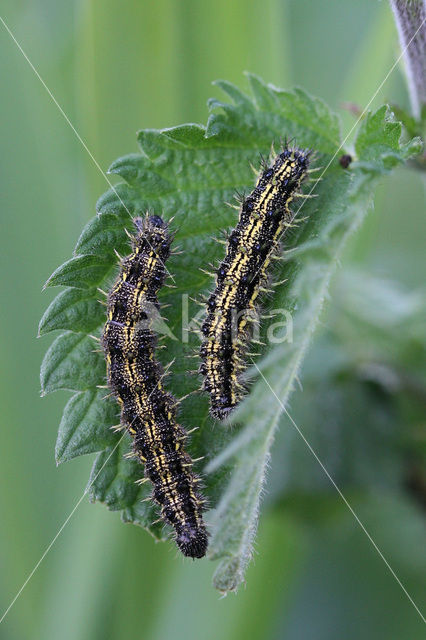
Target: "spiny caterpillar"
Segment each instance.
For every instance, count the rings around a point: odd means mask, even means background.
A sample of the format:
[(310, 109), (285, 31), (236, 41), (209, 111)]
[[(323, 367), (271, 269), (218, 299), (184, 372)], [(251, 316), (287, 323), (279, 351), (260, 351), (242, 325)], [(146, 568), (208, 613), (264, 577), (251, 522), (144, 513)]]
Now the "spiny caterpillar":
[(162, 285), (166, 275), (165, 263), (171, 252), (172, 235), (167, 224), (159, 216), (148, 216), (134, 219), (137, 234), (131, 238), (132, 253), (121, 261), (120, 273), (108, 295), (107, 318), (101, 341), (106, 358), (108, 383), (121, 408), (121, 425), (132, 435), (134, 454), (145, 466), (145, 477), (140, 483), (149, 478), (153, 486), (152, 499), (160, 505), (162, 519), (173, 527), (177, 546), (185, 556), (200, 558), (205, 555), (208, 543), (207, 534), (202, 515), (204, 501), (198, 492), (196, 486), (199, 480), (192, 471), (192, 460), (183, 447), (187, 434), (176, 421), (177, 400), (163, 388), (164, 368), (155, 358), (157, 338), (153, 330), (153, 317), (159, 308), (157, 292)]
[(240, 210), (238, 224), (228, 237), (226, 254), (216, 273), (216, 287), (208, 299), (206, 316), (201, 328), (203, 336), (200, 352), (202, 361), (199, 371), (204, 378), (203, 387), (210, 395), (211, 415), (222, 421), (238, 405), (247, 390), (241, 377), (246, 367), (244, 362), (249, 343), (252, 339), (251, 323), (255, 322), (257, 317), (256, 311), (259, 295), (267, 290), (268, 269), (272, 260), (278, 256), (280, 249), (280, 238), (291, 225), (295, 215), (290, 209), (290, 202), (296, 197), (304, 197), (297, 193), (308, 172), (310, 151), (297, 148), (290, 148), (286, 146), (283, 151), (273, 159), (271, 166), (262, 166), (255, 188), (243, 201)]

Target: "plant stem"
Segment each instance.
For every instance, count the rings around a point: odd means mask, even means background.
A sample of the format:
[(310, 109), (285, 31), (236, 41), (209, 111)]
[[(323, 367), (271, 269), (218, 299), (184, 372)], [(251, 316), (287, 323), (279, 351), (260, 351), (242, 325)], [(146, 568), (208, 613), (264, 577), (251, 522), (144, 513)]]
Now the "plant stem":
[(426, 104), (426, 0), (389, 0), (397, 26), (401, 47), (404, 53), (407, 79), (413, 115), (416, 119), (420, 119), (422, 109)]

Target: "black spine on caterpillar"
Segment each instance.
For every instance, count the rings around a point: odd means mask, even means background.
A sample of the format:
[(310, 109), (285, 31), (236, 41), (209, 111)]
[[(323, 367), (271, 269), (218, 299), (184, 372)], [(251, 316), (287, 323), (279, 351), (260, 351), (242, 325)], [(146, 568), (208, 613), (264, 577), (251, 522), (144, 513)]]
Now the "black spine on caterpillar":
[(108, 295), (107, 318), (102, 337), (102, 344), (106, 358), (108, 383), (121, 407), (121, 423), (132, 436), (135, 456), (145, 465), (145, 476), (153, 485), (152, 498), (160, 506), (162, 519), (173, 527), (177, 546), (186, 557), (201, 558), (206, 554), (208, 539), (202, 515), (204, 501), (196, 488), (199, 480), (192, 470), (192, 460), (183, 448), (187, 435), (185, 431), (176, 421), (176, 399), (163, 388), (164, 369), (155, 357), (157, 338), (152, 326), (159, 309), (157, 294), (166, 276), (165, 263), (169, 256), (173, 237), (166, 223), (159, 216), (148, 216), (135, 219), (136, 235), (131, 239), (132, 253), (121, 261), (121, 269), (116, 281)]
[(297, 195), (302, 182), (308, 171), (310, 151), (286, 146), (282, 152), (275, 157), (270, 166), (263, 166), (259, 174), (255, 188), (242, 202), (237, 226), (229, 235), (225, 257), (217, 271), (215, 288), (207, 302), (206, 316), (201, 328), (203, 338), (200, 350), (201, 363), (199, 371), (203, 378), (203, 388), (210, 394), (210, 412), (215, 419), (223, 420), (238, 405), (247, 390), (243, 377), (246, 353), (252, 337), (252, 323), (258, 320), (258, 303), (268, 279), (268, 271), (272, 260), (280, 251), (280, 240), (294, 219), (294, 214), (290, 208), (290, 203)]

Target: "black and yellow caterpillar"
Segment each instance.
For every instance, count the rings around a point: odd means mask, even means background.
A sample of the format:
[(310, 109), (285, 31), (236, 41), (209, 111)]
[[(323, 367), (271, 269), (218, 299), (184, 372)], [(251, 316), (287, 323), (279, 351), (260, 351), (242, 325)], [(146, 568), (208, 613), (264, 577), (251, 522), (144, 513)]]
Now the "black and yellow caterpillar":
[(152, 499), (160, 505), (162, 519), (173, 527), (177, 546), (186, 557), (201, 558), (206, 554), (208, 538), (202, 515), (204, 501), (197, 488), (199, 478), (192, 472), (192, 460), (183, 447), (188, 434), (176, 420), (177, 400), (163, 388), (164, 369), (155, 356), (157, 338), (153, 328), (154, 319), (159, 307), (157, 292), (163, 284), (166, 274), (165, 263), (171, 252), (172, 235), (166, 222), (154, 215), (134, 219), (137, 234), (131, 239), (132, 253), (121, 261), (120, 273), (108, 295), (107, 318), (101, 341), (106, 358), (108, 383), (121, 408), (121, 423), (133, 438), (134, 453), (144, 466), (146, 478), (150, 480), (153, 486)]
[(204, 378), (203, 387), (210, 395), (211, 415), (222, 421), (239, 403), (247, 389), (241, 376), (246, 368), (245, 358), (252, 336), (251, 323), (257, 316), (259, 298), (266, 285), (271, 261), (280, 252), (280, 239), (295, 219), (290, 206), (308, 172), (310, 150), (287, 147), (273, 159), (271, 166), (262, 167), (255, 188), (243, 201), (240, 210), (238, 224), (228, 237), (226, 254), (216, 273), (216, 285), (207, 302), (206, 316), (201, 328), (203, 338), (200, 351), (202, 362), (199, 371)]

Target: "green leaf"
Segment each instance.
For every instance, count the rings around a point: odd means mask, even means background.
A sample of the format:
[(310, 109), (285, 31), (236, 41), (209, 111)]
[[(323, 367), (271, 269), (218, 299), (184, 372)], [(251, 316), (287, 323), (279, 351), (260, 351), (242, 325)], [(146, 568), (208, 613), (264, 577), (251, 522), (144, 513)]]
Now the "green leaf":
[(417, 136), (421, 137), (422, 132), (421, 129), (421, 124), (407, 111), (398, 105), (392, 104), (391, 106), (392, 110), (396, 117), (406, 129), (407, 133), (411, 138)]
[[(421, 437), (426, 387), (424, 368), (426, 344), (426, 329), (425, 325), (426, 299), (424, 292), (406, 290), (399, 284), (367, 272), (346, 267), (337, 277), (332, 289), (332, 300), (318, 336), (303, 365), (303, 390), (296, 390), (291, 399), (291, 414), (333, 479), (345, 494), (354, 490), (399, 493), (418, 463), (420, 469), (425, 450)], [(286, 512), (295, 508), (298, 516), (306, 521), (323, 521), (328, 512), (319, 505), (322, 499), (334, 500), (335, 490), (294, 426), (283, 414), (273, 449), (267, 496), (268, 503), (278, 503)]]
[[(253, 76), (248, 76), (253, 98), (225, 81), (216, 83), (227, 95), (230, 101), (211, 100), (207, 126), (189, 124), (162, 130), (141, 130), (138, 135), (140, 152), (121, 157), (111, 165), (110, 171), (125, 180), (99, 198), (96, 217), (87, 224), (76, 246), (76, 256), (56, 271), (47, 283), (68, 285), (67, 297), (57, 298), (41, 323), (42, 333), (57, 327), (81, 332), (63, 334), (51, 345), (42, 367), (42, 392), (65, 388), (87, 393), (75, 395), (66, 409), (61, 427), (60, 459), (65, 459), (104, 445), (91, 473), (91, 498), (103, 501), (112, 509), (122, 511), (123, 520), (139, 524), (158, 537), (160, 528), (153, 526), (155, 508), (149, 503), (139, 502), (150, 491), (133, 483), (142, 473), (139, 463), (121, 458), (128, 445), (127, 435), (116, 449), (109, 429), (117, 420), (100, 408), (101, 398), (95, 386), (104, 383), (105, 365), (100, 354), (93, 354), (94, 342), (84, 333), (99, 331), (104, 318), (95, 305), (84, 320), (83, 304), (94, 305), (97, 286), (107, 287), (118, 262), (113, 250), (128, 253), (126, 230), (132, 230), (131, 217), (150, 211), (176, 220), (172, 223), (182, 254), (172, 256), (167, 265), (177, 288), (161, 290), (162, 301), (170, 306), (164, 310), (173, 339), (166, 340), (167, 350), (158, 355), (165, 363), (175, 359), (167, 386), (178, 398), (197, 389), (200, 382), (188, 372), (198, 364), (189, 358), (200, 345), (186, 325), (200, 310), (192, 299), (210, 290), (213, 281), (198, 269), (223, 257), (223, 248), (211, 238), (236, 224), (238, 214), (227, 206), (236, 192), (249, 192), (253, 187), (252, 165), (259, 166), (261, 153), (266, 156), (274, 143), (276, 150), (287, 136), (300, 146), (316, 150), (312, 168), (322, 167), (322, 182), (308, 184), (306, 190), (314, 189), (317, 198), (303, 200), (298, 225), (286, 239), (283, 262), (278, 265), (274, 277), (287, 280), (264, 306), (288, 311), (293, 319), (293, 341), (285, 343), (286, 327), (277, 325), (277, 318), (263, 323), (262, 333), (272, 335), (257, 365), (285, 406), (316, 325), (329, 283), (348, 238), (362, 221), (371, 199), (377, 179), (418, 149), (417, 141), (399, 145), (400, 125), (393, 122), (385, 107), (365, 119), (356, 140), (356, 161), (345, 171), (338, 162), (340, 138), (338, 117), (319, 99), (310, 97), (304, 90), (282, 91)], [(214, 583), (223, 591), (236, 589), (243, 579), (245, 568), (251, 555), (266, 467), (276, 428), (281, 419), (282, 408), (254, 365), (249, 373), (254, 379), (252, 392), (235, 416), (233, 429), (211, 424), (206, 396), (190, 396), (184, 401), (180, 418), (186, 429), (199, 426), (188, 448), (193, 457), (206, 456), (205, 491), (212, 507), (210, 557), (220, 561)], [(65, 305), (75, 287), (85, 291), (86, 297), (74, 297), (74, 304)]]
[(75, 248), (75, 253), (79, 255), (90, 254), (105, 257), (107, 261), (115, 262), (113, 255), (115, 250), (124, 254), (129, 252), (128, 238), (125, 232), (126, 227), (130, 232), (132, 228), (131, 218), (125, 210), (124, 215), (120, 216), (110, 213), (100, 217), (92, 218), (87, 224), (83, 230)]
[(105, 319), (105, 307), (96, 299), (102, 296), (96, 289), (79, 289), (69, 288), (58, 295), (52, 302), (41, 319), (39, 327), (39, 336), (43, 335), (55, 330), (72, 330), (76, 332), (80, 332), (89, 333), (95, 330)]
[(84, 391), (105, 383), (105, 364), (102, 354), (98, 352), (93, 338), (81, 333), (68, 332), (59, 336), (52, 344), (45, 355), (41, 368), (41, 389), (43, 395), (59, 390)]
[(345, 352), (350, 354), (356, 364), (363, 367), (368, 363), (375, 364), (392, 370), (394, 375), (408, 383), (406, 372), (410, 371), (410, 383), (415, 384), (415, 377), (418, 377), (419, 385), (426, 380), (426, 373), (424, 369), (424, 362), (426, 347), (426, 328), (424, 320), (426, 313), (426, 294), (424, 290), (407, 291), (400, 285), (381, 277), (375, 277), (371, 274), (352, 270), (343, 274), (336, 286), (336, 308), (332, 324), (334, 331), (345, 345)]
[(153, 536), (159, 539), (164, 539), (167, 535), (159, 524), (153, 524), (158, 518), (158, 512), (151, 502), (145, 500), (151, 493), (150, 487), (146, 484), (140, 486), (135, 482), (143, 477), (143, 472), (140, 465), (137, 461), (123, 457), (131, 451), (128, 435), (118, 437), (116, 434), (116, 443), (106, 449), (97, 456), (91, 472), (87, 489), (91, 500), (105, 503), (111, 511), (122, 511), (122, 521), (139, 524), (150, 530)]
[(56, 462), (59, 464), (81, 455), (98, 452), (114, 445), (118, 439), (111, 428), (112, 423), (119, 424), (119, 412), (117, 408), (117, 404), (113, 398), (105, 395), (106, 391), (98, 389), (89, 389), (88, 391), (76, 393), (68, 402), (64, 410), (59, 429), (55, 452)]
[[(402, 163), (408, 152), (406, 146), (399, 148), (395, 138), (396, 127), (385, 119), (386, 108), (367, 117), (358, 140), (359, 167), (353, 171), (351, 184), (332, 175), (318, 187), (318, 215), (307, 222), (303, 234), (299, 234), (299, 268), (289, 265), (287, 286), (278, 292), (276, 306), (292, 311), (293, 342), (285, 342), (271, 349), (263, 361), (256, 366), (254, 372), (262, 370), (262, 377), (254, 386), (251, 393), (233, 418), (233, 422), (243, 424), (244, 428), (238, 435), (209, 466), (208, 470), (215, 470), (231, 458), (237, 460), (233, 476), (212, 519), (213, 536), (210, 545), (211, 558), (221, 558), (214, 580), (215, 586), (224, 591), (235, 590), (242, 581), (252, 550), (251, 542), (256, 528), (264, 475), (268, 462), (275, 431), (288, 400), (317, 322), (332, 275), (348, 238), (361, 223), (369, 205), (377, 177), (386, 171), (386, 158), (392, 157), (394, 162)], [(314, 245), (308, 239), (308, 250), (303, 252), (303, 237), (315, 237)], [(228, 526), (221, 526), (226, 512)], [(241, 494), (241, 487), (246, 487), (244, 500)]]
[(355, 149), (358, 156), (360, 166), (371, 172), (385, 173), (397, 165), (420, 152), (422, 148), (421, 138), (415, 138), (404, 144), (400, 144), (402, 128), (400, 122), (392, 121), (388, 106), (384, 105), (373, 114), (363, 120), (357, 135), (355, 143)]
[(50, 277), (45, 284), (45, 288), (60, 285), (89, 289), (101, 283), (110, 272), (113, 261), (105, 257), (94, 255), (79, 255), (72, 258), (57, 269)]

